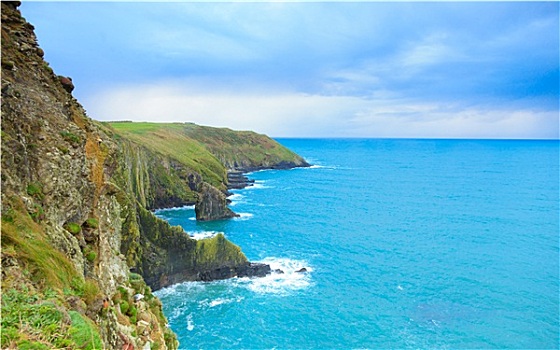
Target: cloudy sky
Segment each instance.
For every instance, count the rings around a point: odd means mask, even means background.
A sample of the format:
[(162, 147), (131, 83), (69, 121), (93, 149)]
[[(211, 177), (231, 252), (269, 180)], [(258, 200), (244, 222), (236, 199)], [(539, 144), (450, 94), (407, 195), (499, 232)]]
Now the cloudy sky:
[(370, 2), (295, 2), (251, 3), (172, 2), (167, 3), (125, 2), (24, 2), (20, 8), (24, 17), (35, 26), (40, 46), (45, 50), (45, 58), (58, 74), (72, 77), (76, 87), (74, 94), (95, 120), (177, 121), (252, 130), (278, 137), (559, 138), (559, 2), (553, 2), (400, 2), (392, 3)]

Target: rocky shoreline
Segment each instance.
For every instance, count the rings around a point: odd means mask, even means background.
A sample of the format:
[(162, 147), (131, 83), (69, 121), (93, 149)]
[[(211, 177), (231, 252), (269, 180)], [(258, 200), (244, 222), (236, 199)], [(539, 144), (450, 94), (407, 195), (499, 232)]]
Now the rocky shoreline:
[(254, 185), (255, 181), (256, 180), (250, 179), (246, 176), (245, 177), (245, 173), (241, 171), (234, 170), (232, 171), (228, 171), (227, 175), (228, 183), (228, 187), (227, 185), (228, 190), (237, 189), (241, 189)]
[(288, 170), (300, 167), (309, 167), (312, 165), (304, 161), (300, 165), (293, 162), (282, 161), (278, 163), (271, 166), (264, 166), (246, 167), (231, 169), (227, 170), (227, 178), (228, 182), (227, 187), (228, 191), (234, 189), (243, 189), (254, 185), (255, 181), (254, 179), (250, 179), (245, 175), (248, 173), (265, 170)]

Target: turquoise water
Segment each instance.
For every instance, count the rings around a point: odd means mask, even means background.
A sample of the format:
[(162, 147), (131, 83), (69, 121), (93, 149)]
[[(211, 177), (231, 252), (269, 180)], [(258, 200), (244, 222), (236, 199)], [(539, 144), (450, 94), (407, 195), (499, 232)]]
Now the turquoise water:
[[(283, 139), (279, 141), (306, 158), (314, 167), (284, 171), (264, 171), (250, 174), (256, 181), (256, 187), (234, 191), (232, 210), (242, 214), (241, 218), (211, 223), (196, 223), (193, 208), (159, 211), (158, 215), (184, 227), (189, 234), (200, 236), (221, 232), (241, 247), (251, 261), (267, 261), (287, 273), (254, 280), (240, 279), (208, 283), (184, 283), (158, 291), (171, 327), (178, 335), (182, 348), (322, 348), (559, 348), (559, 143), (554, 141), (404, 140)], [(300, 267), (308, 267), (309, 273), (295, 273)]]

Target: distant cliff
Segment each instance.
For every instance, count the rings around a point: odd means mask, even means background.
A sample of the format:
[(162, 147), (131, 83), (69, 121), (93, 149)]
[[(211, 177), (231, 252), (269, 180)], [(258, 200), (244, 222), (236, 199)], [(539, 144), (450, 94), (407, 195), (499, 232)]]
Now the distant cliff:
[[(227, 145), (227, 138), (200, 140), (187, 132), (196, 126), (189, 124), (150, 124), (147, 128), (163, 130), (177, 128), (177, 134), (154, 141), (154, 130), (134, 131), (144, 125), (131, 123), (105, 124), (91, 120), (71, 93), (74, 84), (70, 78), (56, 75), (43, 58), (43, 50), (38, 46), (32, 25), (24, 20), (17, 9), (18, 2), (2, 2), (2, 175), (2, 253), (2, 348), (73, 349), (169, 348), (177, 348), (176, 336), (167, 328), (160, 302), (150, 291), (183, 280), (208, 280), (239, 275), (262, 275), (267, 269), (249, 263), (239, 248), (220, 235), (200, 242), (189, 238), (180, 227), (173, 227), (153, 215), (150, 210), (156, 208), (196, 204), (197, 217), (203, 221), (235, 216), (228, 208), (225, 193), (227, 186), (227, 168), (269, 167), (275, 164), (306, 165), (293, 157), (273, 159), (272, 153), (249, 160), (220, 153), (219, 144)], [(244, 153), (231, 146), (227, 154)], [(242, 140), (245, 134), (228, 131)], [(185, 139), (192, 140), (187, 151)]]

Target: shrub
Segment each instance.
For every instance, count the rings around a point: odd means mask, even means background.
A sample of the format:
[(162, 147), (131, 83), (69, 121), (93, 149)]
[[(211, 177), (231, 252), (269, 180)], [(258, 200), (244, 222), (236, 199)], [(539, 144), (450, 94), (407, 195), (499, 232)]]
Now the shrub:
[(15, 215), (15, 211), (11, 208), (8, 209), (2, 212), (2, 217), (1, 217), (3, 222), (12, 223), (14, 222)]
[(81, 230), (81, 226), (76, 223), (72, 222), (65, 224), (64, 227), (66, 230), (74, 235), (79, 234)]
[(76, 135), (71, 132), (65, 131), (61, 131), (60, 134), (66, 141), (75, 144), (79, 144), (81, 141), (80, 137)]
[(139, 281), (143, 280), (142, 276), (141, 275), (136, 273), (130, 272), (129, 275), (129, 281), (133, 282), (134, 281)]
[(84, 226), (90, 228), (94, 229), (98, 228), (99, 224), (97, 219), (95, 218), (90, 218), (85, 221)]
[(28, 213), (35, 222), (39, 222), (40, 220), (44, 219), (44, 210), (42, 206), (37, 204), (35, 204), (33, 210)]
[(72, 324), (70, 328), (69, 334), (71, 338), (78, 346), (81, 349), (91, 350), (96, 349), (102, 349), (103, 345), (101, 338), (98, 331), (92, 321), (86, 318), (78, 312), (74, 311), (69, 311), (70, 316)]
[(41, 226), (34, 222), (28, 214), (22, 202), (18, 200), (12, 214), (13, 218), (13, 222), (2, 221), (2, 249), (9, 250), (5, 247), (11, 246), (17, 253), (18, 259), (24, 262), (27, 271), (32, 280), (43, 285), (56, 289), (62, 289), (70, 284), (70, 281), (77, 277), (77, 272), (74, 266), (65, 255), (55, 248), (42, 230)]
[(93, 251), (90, 251), (86, 253), (85, 256), (88, 261), (91, 262), (95, 261), (96, 255), (97, 254)]
[(121, 300), (120, 305), (120, 309), (122, 314), (126, 314), (129, 308), (130, 307), (128, 302), (124, 300)]
[(44, 196), (43, 192), (42, 191), (42, 185), (38, 183), (30, 183), (27, 187), (27, 194), (40, 200), (42, 200)]
[(121, 286), (120, 286), (116, 288), (119, 292), (121, 297), (121, 299), (127, 300), (129, 299), (129, 295), (127, 289)]
[[(48, 349), (48, 346), (40, 347), (41, 343), (37, 342), (39, 339), (46, 342), (52, 342), (63, 332), (62, 327), (63, 314), (55, 304), (49, 301), (40, 301), (41, 297), (37, 294), (29, 291), (25, 289), (21, 290), (10, 289), (2, 295), (2, 317), (1, 321), (2, 335), (2, 344), (9, 344), (16, 341), (19, 349)], [(36, 339), (22, 339), (22, 333), (27, 333), (32, 334), (37, 334)]]
[(99, 295), (100, 297), (100, 290), (98, 284), (95, 280), (90, 279), (86, 279), (84, 286), (83, 299), (86, 303), (87, 304), (91, 304)]

